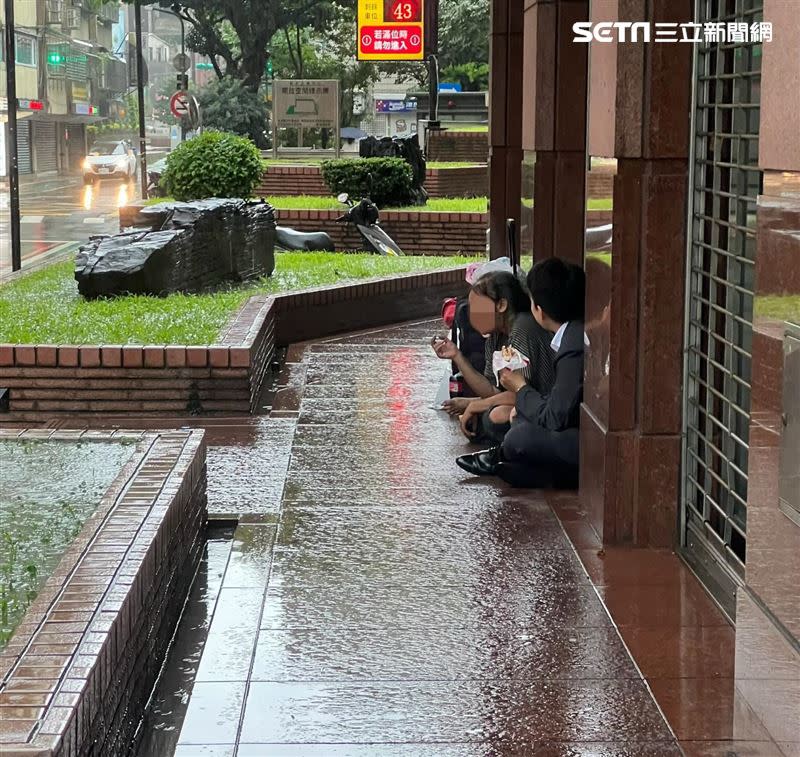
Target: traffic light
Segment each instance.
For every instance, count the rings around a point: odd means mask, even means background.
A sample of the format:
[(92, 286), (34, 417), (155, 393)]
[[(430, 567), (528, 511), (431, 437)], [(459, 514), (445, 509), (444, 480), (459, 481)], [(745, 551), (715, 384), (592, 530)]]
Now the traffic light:
[(266, 75), (270, 78), (274, 78), (273, 67), (273, 63), (271, 59), (272, 58), (268, 58), (266, 64)]
[(66, 57), (60, 50), (56, 49), (50, 49), (47, 54), (47, 63), (54, 66), (59, 65), (64, 65), (66, 62)]

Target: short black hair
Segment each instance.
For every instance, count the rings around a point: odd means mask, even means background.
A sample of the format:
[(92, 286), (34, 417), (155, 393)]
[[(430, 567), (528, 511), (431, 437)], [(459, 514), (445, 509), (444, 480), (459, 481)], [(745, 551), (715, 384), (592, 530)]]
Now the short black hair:
[(557, 323), (565, 323), (572, 320), (584, 320), (585, 274), (581, 267), (558, 258), (548, 258), (535, 264), (528, 274), (527, 281), (532, 301), (550, 318)]
[(496, 271), (481, 277), (472, 285), (472, 291), (479, 295), (486, 296), (497, 304), (502, 298), (507, 301), (509, 310), (514, 314), (530, 311), (531, 302), (522, 284), (516, 276), (510, 272)]

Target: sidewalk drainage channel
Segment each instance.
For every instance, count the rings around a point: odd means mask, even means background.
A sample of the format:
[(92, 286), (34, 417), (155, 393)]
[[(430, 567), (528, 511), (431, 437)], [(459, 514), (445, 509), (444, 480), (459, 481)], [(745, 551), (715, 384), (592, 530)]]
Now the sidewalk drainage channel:
[(131, 757), (171, 757), (176, 749), (209, 630), (233, 543), (236, 520), (209, 520), (206, 529), (206, 542), (201, 560), (159, 677), (146, 708), (130, 753)]

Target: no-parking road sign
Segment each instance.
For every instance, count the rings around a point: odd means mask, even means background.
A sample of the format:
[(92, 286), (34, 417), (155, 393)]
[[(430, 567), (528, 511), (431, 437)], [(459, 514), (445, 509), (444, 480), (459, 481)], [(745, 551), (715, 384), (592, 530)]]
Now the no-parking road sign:
[(177, 118), (181, 118), (188, 117), (190, 112), (189, 95), (183, 91), (177, 91), (171, 97), (169, 103), (171, 113)]

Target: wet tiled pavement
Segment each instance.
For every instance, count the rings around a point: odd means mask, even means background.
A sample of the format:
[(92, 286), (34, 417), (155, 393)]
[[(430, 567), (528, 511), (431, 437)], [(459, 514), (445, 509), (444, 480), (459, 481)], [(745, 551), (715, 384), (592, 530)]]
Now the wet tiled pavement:
[(444, 368), (425, 345), (435, 323), (390, 329), (290, 350), (270, 417), (253, 420), (248, 433), (222, 421), (208, 427), (210, 511), (220, 516), (242, 516), (232, 542), (212, 541), (184, 624), (197, 640), (208, 629), (208, 640), (178, 650), (184, 677), (172, 682), (173, 696), (157, 698), (144, 755), (177, 743), (177, 757), (204, 755), (267, 757), (271, 755), (666, 755), (681, 753), (551, 507), (538, 494), (513, 492), (491, 483), (466, 480), (452, 460), (465, 446), (451, 419), (429, 407)]
[[(429, 322), (289, 348), (284, 367), (266, 399), (269, 416), (136, 419), (138, 428), (203, 427), (208, 444), (209, 512), (217, 524), (210, 531), (205, 556), (146, 722), (139, 757), (397, 756), (549, 755), (687, 755), (691, 757), (797, 757), (800, 753), (800, 719), (791, 717), (800, 700), (800, 658), (773, 629), (761, 627), (744, 597), (740, 603), (741, 630), (731, 626), (680, 560), (670, 551), (602, 548), (576, 493), (517, 492), (463, 476), (452, 459), (466, 447), (452, 420), (429, 407), (444, 369), (426, 344), (439, 325)], [(89, 426), (130, 427), (131, 419), (94, 418)], [(54, 424), (86, 426), (84, 420)]]

